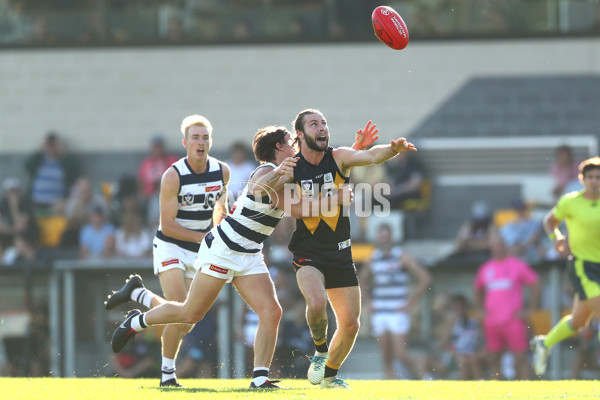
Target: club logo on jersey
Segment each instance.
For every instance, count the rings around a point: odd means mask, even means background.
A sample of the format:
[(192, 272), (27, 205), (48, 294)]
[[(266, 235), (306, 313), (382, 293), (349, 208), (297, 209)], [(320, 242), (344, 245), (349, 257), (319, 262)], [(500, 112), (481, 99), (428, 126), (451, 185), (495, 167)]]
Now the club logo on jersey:
[(183, 205), (192, 205), (194, 200), (194, 195), (190, 193), (187, 193), (183, 195), (182, 198)]
[(333, 178), (332, 173), (326, 173), (324, 176), (324, 182), (325, 184), (329, 183), (333, 183), (334, 182)]
[(349, 239), (338, 243), (338, 250), (342, 250), (347, 248), (351, 246), (351, 239)]
[(214, 265), (211, 264), (209, 268), (211, 270), (221, 274), (226, 274), (228, 273), (228, 269), (226, 268), (224, 268)]
[(312, 180), (302, 180), (301, 183), (301, 198), (304, 199), (314, 199), (314, 189)]

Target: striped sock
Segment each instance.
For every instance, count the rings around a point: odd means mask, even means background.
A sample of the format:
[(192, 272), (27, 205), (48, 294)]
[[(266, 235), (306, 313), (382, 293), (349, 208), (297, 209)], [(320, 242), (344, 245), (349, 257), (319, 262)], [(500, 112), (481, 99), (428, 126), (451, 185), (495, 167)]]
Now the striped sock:
[(130, 299), (143, 305), (149, 309), (151, 308), (151, 303), (155, 295), (151, 291), (147, 289), (142, 287), (143, 288), (136, 288), (131, 292)]
[(325, 339), (318, 341), (314, 340), (314, 338), (313, 337), (314, 344), (315, 342), (316, 351), (319, 353), (328, 353), (328, 347), (326, 339)]
[(142, 313), (132, 318), (131, 322), (131, 326), (136, 332), (140, 332), (148, 326), (145, 320), (145, 313)]
[(328, 378), (336, 376), (340, 367), (340, 365), (331, 364), (329, 360), (326, 362), (324, 378)]
[(175, 359), (171, 359), (164, 356), (162, 358), (162, 365), (161, 370), (162, 374), (161, 381), (164, 382), (176, 378), (175, 373)]

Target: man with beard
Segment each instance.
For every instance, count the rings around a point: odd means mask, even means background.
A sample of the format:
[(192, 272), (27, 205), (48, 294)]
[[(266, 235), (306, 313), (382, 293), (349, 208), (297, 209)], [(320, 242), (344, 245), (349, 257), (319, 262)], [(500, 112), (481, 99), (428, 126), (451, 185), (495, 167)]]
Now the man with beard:
[[(297, 220), (297, 226), (288, 247), (293, 254), (293, 263), (299, 287), (306, 301), (306, 317), (316, 348), (308, 373), (308, 379), (313, 384), (319, 384), (323, 388), (349, 388), (346, 382), (337, 377), (338, 370), (352, 349), (358, 332), (361, 303), (356, 269), (352, 259), (349, 218), (340, 205), (332, 212), (322, 212), (313, 217), (307, 213)], [(380, 164), (405, 151), (416, 151), (415, 146), (404, 138), (393, 140), (387, 145), (377, 145), (368, 150), (344, 147), (335, 148), (329, 147), (329, 130), (326, 119), (320, 111), (308, 108), (298, 114), (293, 123), (301, 150), (297, 164), (294, 168), (293, 180), (299, 187), (301, 200), (330, 196), (331, 191), (349, 182), (349, 173), (353, 167)], [(332, 339), (329, 350), (327, 343), (327, 327), (328, 323), (326, 310), (328, 298), (336, 317), (337, 327)], [(376, 126), (369, 121), (363, 130), (369, 136), (375, 136), (377, 132)]]

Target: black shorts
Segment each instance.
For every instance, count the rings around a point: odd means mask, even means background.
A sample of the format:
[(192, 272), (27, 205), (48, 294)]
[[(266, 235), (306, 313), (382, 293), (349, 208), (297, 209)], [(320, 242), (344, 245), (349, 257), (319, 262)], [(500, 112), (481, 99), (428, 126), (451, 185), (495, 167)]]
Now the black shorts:
[(325, 281), (325, 288), (328, 289), (358, 286), (357, 271), (354, 262), (334, 263), (325, 263), (321, 261), (314, 260), (305, 256), (294, 256), (292, 264), (296, 272), (301, 268), (305, 266), (311, 266), (317, 269), (324, 275)]

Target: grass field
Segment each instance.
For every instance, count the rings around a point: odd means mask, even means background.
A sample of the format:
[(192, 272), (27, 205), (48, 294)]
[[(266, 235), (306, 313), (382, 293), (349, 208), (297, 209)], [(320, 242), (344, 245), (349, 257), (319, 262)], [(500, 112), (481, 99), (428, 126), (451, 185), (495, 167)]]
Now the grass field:
[(106, 399), (121, 400), (188, 399), (192, 400), (217, 399), (229, 400), (246, 399), (311, 400), (324, 399), (328, 400), (399, 399), (409, 400), (472, 399), (600, 399), (600, 386), (597, 381), (550, 381), (498, 382), (485, 381), (475, 382), (445, 381), (373, 381), (361, 380), (349, 381), (353, 390), (323, 390), (316, 386), (312, 386), (305, 380), (285, 380), (282, 384), (290, 389), (285, 391), (278, 390), (258, 393), (248, 389), (249, 379), (237, 380), (180, 380), (187, 387), (182, 389), (159, 389), (156, 379), (88, 378), (61, 379), (57, 378), (0, 378), (0, 399), (18, 400), (23, 399)]

